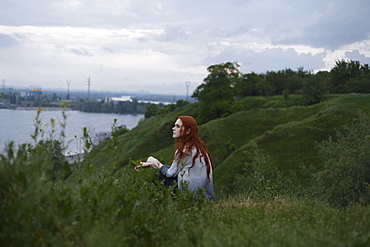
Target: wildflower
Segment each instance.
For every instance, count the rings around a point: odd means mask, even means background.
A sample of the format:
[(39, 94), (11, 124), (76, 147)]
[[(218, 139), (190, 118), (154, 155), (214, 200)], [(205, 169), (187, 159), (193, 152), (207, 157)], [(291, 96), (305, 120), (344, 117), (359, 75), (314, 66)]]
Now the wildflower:
[(63, 108), (68, 106), (68, 102), (65, 101), (64, 100), (60, 106), (60, 107), (64, 107)]
[(370, 184), (366, 182), (364, 183), (368, 190), (370, 190)]
[(43, 108), (39, 107), (38, 110), (39, 113), (43, 111)]

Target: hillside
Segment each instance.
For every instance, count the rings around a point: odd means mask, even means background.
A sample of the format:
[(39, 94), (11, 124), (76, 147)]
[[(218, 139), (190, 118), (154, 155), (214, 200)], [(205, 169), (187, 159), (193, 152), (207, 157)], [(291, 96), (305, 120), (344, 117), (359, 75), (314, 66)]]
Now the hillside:
[[(144, 169), (140, 172), (134, 171), (130, 158), (136, 162), (151, 155), (161, 158), (163, 162), (168, 162), (172, 157), (174, 141), (171, 137), (171, 128), (178, 115), (185, 114), (197, 117), (198, 104), (189, 104), (164, 115), (159, 115), (143, 120), (131, 131), (122, 128), (112, 134), (111, 139), (95, 148), (83, 160), (68, 164), (62, 152), (62, 144), (59, 140), (45, 139), (34, 146), (25, 144), (15, 147), (13, 142), (9, 143), (6, 153), (0, 155), (0, 220), (0, 246), (162, 246), (166, 245), (189, 246), (370, 246), (370, 188), (369, 179), (370, 119), (362, 113), (370, 114), (369, 95), (336, 95), (319, 104), (307, 107), (299, 105), (299, 97), (245, 98), (237, 103), (244, 105), (244, 109), (229, 116), (211, 121), (199, 127), (201, 137), (208, 145), (214, 163), (215, 201), (196, 196), (189, 190), (176, 190), (158, 183), (154, 169)], [(339, 131), (345, 132), (343, 136), (333, 135), (335, 145), (327, 145), (329, 154), (324, 168), (316, 144)], [(353, 126), (357, 113), (359, 121)], [(347, 123), (351, 128), (343, 128)]]
[[(344, 126), (350, 124), (360, 109), (370, 115), (370, 95), (349, 94), (351, 95), (332, 95), (324, 102), (311, 106), (299, 106), (299, 97), (290, 97), (286, 100), (283, 96), (269, 97), (247, 97), (239, 102), (245, 109), (224, 118), (216, 119), (199, 126), (200, 138), (205, 141), (213, 159), (215, 188), (231, 187), (236, 174), (242, 174), (241, 168), (249, 159), (246, 151), (255, 144), (269, 154), (272, 163), (282, 172), (287, 175), (294, 172), (303, 183), (307, 178), (304, 173), (299, 172), (301, 166), (313, 166), (320, 169), (322, 165), (316, 147), (316, 143), (326, 139)], [(193, 115), (196, 119), (197, 111), (197, 104), (193, 103), (167, 114), (155, 116), (140, 122), (137, 127), (117, 138), (117, 151), (113, 153), (107, 153), (108, 148), (103, 144), (97, 147), (91, 154), (92, 161), (95, 165), (111, 163), (118, 167), (126, 166), (130, 160), (140, 160), (152, 155), (167, 163), (171, 160), (174, 142), (171, 136), (171, 129), (178, 115)]]

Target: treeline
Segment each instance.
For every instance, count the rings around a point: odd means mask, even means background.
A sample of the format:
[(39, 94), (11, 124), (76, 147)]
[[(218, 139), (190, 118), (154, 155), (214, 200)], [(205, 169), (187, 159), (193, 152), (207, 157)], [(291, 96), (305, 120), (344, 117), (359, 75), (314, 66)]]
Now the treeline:
[(104, 113), (130, 114), (144, 114), (145, 112), (147, 103), (139, 102), (135, 99), (131, 100), (133, 101), (129, 101), (111, 102), (106, 103), (103, 101), (92, 101), (72, 102), (70, 105), (71, 109), (85, 112)]
[(202, 84), (196, 88), (192, 96), (199, 101), (199, 114), (203, 123), (213, 119), (232, 114), (241, 108), (236, 104), (237, 100), (250, 96), (267, 96), (284, 95), (287, 99), (291, 94), (298, 95), (303, 95), (301, 105), (312, 105), (323, 101), (326, 94), (368, 93), (370, 93), (370, 69), (368, 64), (362, 65), (357, 61), (350, 61), (343, 60), (336, 61), (336, 65), (329, 71), (322, 71), (315, 73), (299, 68), (295, 71), (288, 69), (277, 71), (269, 71), (264, 74), (249, 73), (244, 74), (239, 71), (239, 64), (230, 62), (209, 66), (207, 69), (209, 73)]
[(247, 96), (259, 96), (282, 95), (286, 93), (293, 94), (304, 94), (307, 89), (306, 87), (314, 84), (320, 87), (322, 93), (335, 93), (339, 94), (354, 93), (370, 93), (370, 69), (368, 64), (361, 65), (359, 61), (350, 61), (343, 60), (336, 61), (336, 65), (329, 71), (320, 71), (315, 74), (311, 71), (308, 71), (301, 67), (296, 70), (288, 69), (276, 71), (269, 71), (260, 74), (252, 73), (243, 74), (238, 71), (239, 64), (235, 63), (229, 63), (211, 66), (207, 69), (213, 76), (205, 78), (205, 83), (214, 78), (213, 73), (218, 74), (217, 78), (220, 78), (220, 73), (226, 72), (225, 77), (233, 80), (231, 84), (233, 93), (235, 97), (240, 98)]
[[(199, 117), (201, 124), (213, 119), (229, 115), (241, 109), (237, 102), (241, 99), (252, 96), (272, 96), (283, 95), (286, 99), (291, 95), (302, 95), (300, 105), (311, 105), (322, 102), (326, 94), (370, 93), (370, 69), (368, 64), (361, 65), (359, 61), (344, 60), (336, 61), (336, 65), (329, 71), (320, 71), (316, 73), (305, 70), (302, 66), (295, 71), (291, 69), (287, 69), (276, 71), (270, 71), (258, 74), (253, 72), (244, 74), (239, 71), (240, 64), (233, 62), (228, 62), (220, 64), (212, 65), (207, 68), (209, 74), (203, 81), (201, 85), (196, 88), (191, 97), (195, 99), (199, 102)], [(146, 107), (145, 118), (174, 111), (177, 105), (157, 106), (153, 104)]]

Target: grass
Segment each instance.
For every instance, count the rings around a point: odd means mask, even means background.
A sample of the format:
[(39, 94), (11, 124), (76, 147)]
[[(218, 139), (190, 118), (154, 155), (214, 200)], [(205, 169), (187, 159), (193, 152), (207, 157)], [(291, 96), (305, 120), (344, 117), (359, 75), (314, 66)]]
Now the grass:
[[(141, 122), (135, 129), (116, 137), (99, 146), (81, 162), (70, 164), (58, 156), (47, 142), (32, 145), (23, 145), (16, 148), (10, 143), (5, 153), (0, 155), (0, 246), (161, 246), (165, 245), (188, 246), (370, 246), (370, 207), (356, 204), (343, 208), (334, 208), (304, 193), (280, 193), (279, 185), (291, 185), (286, 178), (291, 178), (291, 171), (300, 177), (300, 181), (309, 180), (313, 172), (300, 170), (300, 165), (314, 165), (319, 170), (321, 163), (314, 145), (351, 122), (360, 108), (369, 115), (369, 95), (346, 95), (332, 97), (323, 103), (310, 107), (284, 105), (284, 98), (278, 98), (269, 103), (262, 98), (250, 98), (246, 105), (261, 106), (256, 109), (247, 109), (222, 119), (217, 119), (200, 126), (200, 135), (209, 148), (215, 165), (214, 176), (217, 200), (210, 202), (184, 191), (180, 193), (156, 183), (156, 171), (147, 169), (136, 173), (133, 168), (137, 161), (153, 154), (165, 161), (172, 159), (173, 145), (169, 130), (179, 114), (196, 115), (196, 105), (189, 105), (169, 114), (153, 117)], [(276, 186), (266, 177), (248, 177), (249, 165), (268, 165), (287, 176)], [(245, 182), (245, 191), (233, 190), (234, 180)], [(251, 155), (257, 146), (261, 152), (255, 158)], [(257, 186), (258, 191), (252, 194), (248, 187)], [(266, 108), (267, 104), (280, 107)]]
[[(304, 174), (300, 174), (300, 167), (305, 166), (313, 166), (319, 169), (323, 167), (319, 156), (316, 144), (326, 139), (347, 124), (348, 125), (355, 119), (360, 109), (369, 114), (370, 110), (368, 103), (370, 95), (344, 95), (329, 100), (317, 105), (308, 107), (296, 106), (283, 109), (260, 109), (234, 114), (229, 117), (229, 121), (240, 127), (244, 122), (246, 126), (251, 126), (251, 133), (258, 135), (256, 138), (251, 134), (247, 138), (248, 129), (241, 130), (236, 128), (233, 141), (240, 137), (244, 140), (244, 144), (236, 147), (238, 148), (218, 164), (216, 164), (214, 175), (218, 185), (224, 186), (232, 183), (236, 173), (240, 173), (239, 167), (248, 161), (248, 157), (245, 154), (255, 142), (259, 148), (267, 151), (271, 157), (273, 163), (284, 173), (288, 174), (292, 172), (296, 173), (303, 182), (309, 178)], [(231, 127), (229, 132), (234, 132)], [(236, 144), (241, 142), (234, 141)], [(220, 119), (220, 122), (226, 120)], [(248, 117), (242, 118), (243, 115)], [(243, 138), (242, 130), (244, 134)]]
[(291, 196), (266, 199), (258, 198), (251, 199), (248, 194), (220, 197), (215, 201), (211, 202), (193, 198), (190, 193), (174, 193), (170, 190), (152, 182), (155, 174), (152, 170), (145, 170), (139, 173), (133, 171), (132, 164), (114, 173), (109, 172), (109, 167), (92, 168), (86, 164), (75, 164), (72, 176), (65, 180), (51, 180), (45, 170), (49, 164), (33, 158), (25, 159), (22, 149), (15, 156), (17, 163), (8, 162), (10, 157), (2, 156), (0, 170), (1, 180), (1, 209), (0, 246), (156, 246), (170, 245), (181, 246), (347, 246), (365, 246), (370, 243), (370, 208), (358, 205), (354, 205), (341, 210), (315, 201)]
[[(247, 97), (237, 103), (244, 105), (245, 110), (233, 114), (227, 117), (213, 120), (198, 127), (201, 139), (205, 141), (212, 157), (214, 168), (215, 184), (220, 187), (229, 186), (233, 183), (235, 173), (239, 173), (238, 167), (248, 161), (245, 152), (256, 143), (258, 147), (268, 152), (274, 164), (285, 174), (289, 175), (294, 172), (302, 183), (306, 183), (311, 178), (305, 173), (300, 168), (313, 166), (319, 169), (323, 166), (316, 148), (316, 143), (326, 139), (346, 124), (350, 124), (360, 109), (370, 114), (369, 95), (333, 95), (327, 96), (327, 101), (311, 106), (304, 106), (300, 105), (301, 100), (300, 96), (291, 96), (286, 99), (282, 96), (268, 97)], [(144, 160), (150, 155), (158, 157), (163, 163), (167, 163), (172, 159), (174, 142), (171, 136), (171, 128), (178, 115), (190, 115), (197, 116), (197, 104), (191, 104), (167, 114), (155, 116), (140, 122), (136, 128), (117, 138), (118, 143), (116, 152), (108, 154), (106, 145), (102, 145), (92, 151), (92, 162), (94, 166), (100, 166), (106, 162), (115, 163), (118, 168), (127, 165), (131, 160)]]

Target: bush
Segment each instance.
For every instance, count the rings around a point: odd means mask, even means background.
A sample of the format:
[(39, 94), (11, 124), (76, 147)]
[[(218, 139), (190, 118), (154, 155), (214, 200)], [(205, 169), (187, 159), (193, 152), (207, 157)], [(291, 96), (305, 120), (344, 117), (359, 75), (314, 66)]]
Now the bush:
[(364, 112), (359, 112), (359, 118), (349, 127), (345, 127), (343, 132), (338, 131), (335, 138), (330, 138), (319, 145), (320, 152), (325, 161), (325, 169), (317, 176), (318, 186), (318, 192), (322, 198), (333, 206), (345, 207), (352, 203), (361, 203), (367, 206), (370, 202), (370, 156), (369, 152), (370, 148), (370, 120)]
[(277, 168), (277, 167), (272, 164), (271, 159), (269, 155), (265, 150), (259, 149), (254, 142), (252, 146), (248, 151), (244, 151), (249, 160), (243, 164), (245, 165), (240, 166), (240, 171), (235, 175), (235, 179), (233, 184), (238, 193), (247, 193), (251, 196), (255, 198), (274, 198), (282, 193), (282, 190), (279, 184), (282, 175)]
[[(42, 124), (39, 117), (43, 110), (39, 110), (36, 117), (34, 140), (39, 140), (35, 145), (25, 144), (15, 147), (13, 142), (9, 143), (4, 154), (0, 154), (0, 246), (157, 246), (161, 246), (162, 238), (166, 239), (167, 243), (174, 242), (178, 236), (167, 229), (185, 233), (182, 223), (178, 225), (177, 221), (187, 224), (184, 218), (202, 206), (206, 201), (200, 198), (196, 199), (193, 194), (178, 191), (175, 195), (173, 188), (165, 188), (156, 178), (157, 174), (155, 170), (149, 169), (138, 172), (134, 171), (133, 167), (138, 162), (133, 162), (128, 166), (115, 172), (115, 163), (107, 163), (99, 167), (92, 166), (91, 160), (86, 153), (84, 160), (69, 164), (65, 161), (63, 143), (53, 139), (44, 139)], [(116, 131), (121, 131), (113, 123), (111, 138), (107, 146), (111, 149), (115, 149)], [(85, 130), (85, 152), (89, 150), (89, 139)]]

